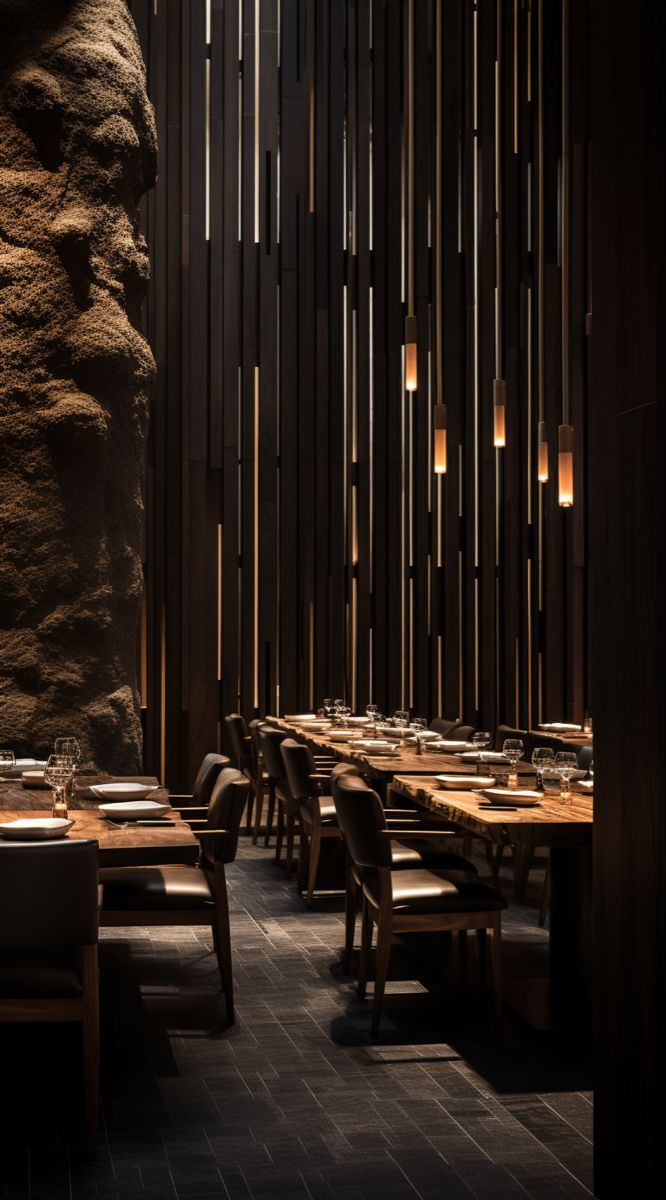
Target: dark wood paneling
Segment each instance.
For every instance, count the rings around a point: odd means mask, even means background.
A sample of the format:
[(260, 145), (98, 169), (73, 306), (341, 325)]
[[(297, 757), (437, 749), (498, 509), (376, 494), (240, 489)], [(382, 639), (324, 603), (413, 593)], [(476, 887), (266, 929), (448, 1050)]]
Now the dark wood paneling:
[[(605, 1200), (621, 1195), (654, 1196), (661, 1190), (665, 1049), (664, 1026), (665, 841), (664, 706), (664, 389), (665, 379), (664, 242), (664, 6), (636, 5), (629, 23), (622, 4), (591, 2), (592, 264), (593, 280), (590, 350), (591, 589), (595, 736), (595, 780), (603, 803), (596, 806), (594, 847), (596, 974), (595, 1194)], [(628, 727), (639, 732), (640, 751), (624, 736)]]
[[(588, 298), (587, 5), (576, 6), (571, 29), (571, 371), (576, 450), (576, 508), (566, 513), (557, 504), (555, 441), (561, 406), (560, 158), (561, 154), (561, 5), (544, 5), (544, 29), (538, 30), (539, 4), (488, 6), (449, 0), (441, 7), (415, 0), (413, 8), (413, 246), (407, 244), (409, 85), (408, 0), (221, 0), (195, 5), (133, 0), (160, 132), (160, 182), (143, 209), (154, 274), (145, 322), (160, 367), (150, 440), (146, 551), (147, 633), (146, 764), (184, 786), (205, 749), (217, 744), (223, 712), (301, 709), (336, 694), (361, 707), (372, 698), (387, 712), (407, 703), (420, 715), (457, 715), (485, 726), (538, 720), (538, 646), (543, 647), (543, 718), (581, 717), (589, 706), (586, 661), (586, 341), (583, 322)], [(539, 499), (533, 468), (536, 427), (536, 50), (544, 37), (544, 360), (552, 474), (542, 491), (544, 518), (539, 535)], [(448, 409), (448, 474), (432, 476), (435, 322), (442, 326), (443, 395)], [(407, 394), (402, 373), (406, 279), (412, 262), (418, 333), (418, 389)], [(492, 380), (500, 370), (507, 383), (507, 447), (493, 448)], [(442, 151), (441, 245), (435, 239), (435, 160)], [(495, 162), (500, 168), (500, 263), (496, 261)], [(438, 35), (443, 65), (441, 113), (434, 102)], [(538, 613), (537, 555), (544, 558), (543, 609)], [(495, 61), (499, 62), (499, 143), (496, 136)], [(442, 313), (434, 309), (436, 275), (441, 271)], [(499, 302), (500, 354), (494, 342)]]

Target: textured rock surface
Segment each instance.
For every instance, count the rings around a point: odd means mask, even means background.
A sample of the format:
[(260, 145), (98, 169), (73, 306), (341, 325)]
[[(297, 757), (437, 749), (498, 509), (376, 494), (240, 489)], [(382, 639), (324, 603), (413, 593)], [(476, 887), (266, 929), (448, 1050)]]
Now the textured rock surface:
[(136, 679), (136, 635), (142, 583), (141, 559), (143, 466), (149, 395), (155, 367), (150, 351), (135, 327), (148, 273), (147, 253), (137, 223), (137, 200), (156, 180), (155, 130), (135, 31), (124, 0), (0, 0), (0, 746), (26, 753), (48, 750), (56, 734), (76, 733), (99, 764), (118, 773), (139, 768), (141, 737)]

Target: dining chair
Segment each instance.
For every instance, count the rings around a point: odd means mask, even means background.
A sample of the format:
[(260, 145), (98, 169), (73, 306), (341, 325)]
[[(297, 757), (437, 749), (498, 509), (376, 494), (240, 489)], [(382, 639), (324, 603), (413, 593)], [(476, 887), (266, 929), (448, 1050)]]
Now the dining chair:
[(281, 743), (279, 748), (284, 766), (286, 782), (292, 802), (297, 806), (300, 832), (299, 873), (299, 886), (308, 907), (312, 904), (320, 857), (322, 839), (341, 839), (334, 803), (330, 793), (331, 771), (319, 771), (313, 755), (308, 745), (287, 737)]
[(170, 802), (177, 801), (181, 802), (181, 807), (188, 805), (196, 807), (207, 806), (218, 776), (223, 769), (230, 766), (230, 761), (227, 756), (212, 752), (205, 755), (200, 766), (194, 781), (191, 793), (170, 793)]
[(286, 850), (285, 865), (288, 877), (292, 875), (294, 864), (294, 850), (298, 804), (291, 794), (286, 777), (286, 771), (280, 750), (281, 744), (289, 737), (287, 733), (266, 724), (259, 731), (259, 737), (265, 768), (268, 776), (269, 788), (269, 812), (275, 809), (277, 813), (277, 824), (275, 858), (276, 864), (280, 864), (283, 842), (286, 842)]
[(451, 740), (467, 741), (471, 738), (475, 731), (475, 727), (470, 725), (460, 724), (455, 726), (451, 734)]
[(526, 751), (527, 749), (526, 740), (528, 736), (528, 731), (517, 728), (510, 727), (506, 725), (499, 725), (496, 730), (495, 749), (502, 752), (504, 741), (508, 739), (520, 739), (523, 741)]
[(431, 731), (437, 732), (443, 739), (451, 736), (460, 723), (458, 718), (453, 719), (435, 718), (430, 721), (429, 727)]
[[(332, 789), (337, 815), (352, 861), (363, 883), (362, 941), (358, 991), (360, 999), (365, 996), (373, 929), (377, 926), (377, 940), (372, 1025), (373, 1034), (378, 1034), (393, 935), (413, 932), (460, 931), (476, 930), (484, 940), (487, 932), (496, 1023), (501, 1017), (501, 911), (507, 904), (496, 891), (467, 869), (435, 870), (423, 867), (393, 868), (390, 842), (395, 839), (395, 830), (388, 828), (384, 811), (378, 794), (358, 777), (345, 773), (333, 780)], [(441, 835), (428, 831), (427, 840), (450, 836), (447, 830)]]
[(263, 814), (264, 798), (268, 796), (268, 805), (264, 837), (264, 845), (268, 848), (273, 830), (273, 825), (275, 802), (271, 798), (268, 774), (265, 769), (259, 731), (264, 727), (271, 728), (271, 726), (261, 718), (255, 718), (248, 723), (248, 728), (252, 744), (252, 756), (250, 766), (250, 770), (255, 798), (255, 812), (253, 838), (253, 844), (257, 843), (261, 833), (261, 825)]
[(251, 783), (237, 769), (229, 767), (220, 772), (207, 806), (182, 808), (181, 813), (200, 842), (200, 859), (196, 866), (126, 867), (102, 868), (99, 877), (105, 891), (100, 923), (105, 926), (205, 925), (212, 928), (214, 946), (226, 1001), (229, 1025), (235, 1020), (229, 910), (225, 867), (235, 860), (241, 823)]
[[(233, 713), (225, 716), (224, 721), (227, 742), (237, 769), (241, 771), (252, 783), (251, 761), (253, 756), (253, 744), (245, 718), (241, 714)], [(253, 831), (253, 811), (255, 799), (254, 788), (248, 794), (248, 800), (246, 812), (246, 827), (248, 832)]]
[(20, 843), (0, 845), (0, 1022), (77, 1022), (82, 1029), (85, 1100), (85, 1115), (89, 1147), (94, 1152), (99, 1106), (98, 885), (99, 850), (96, 841), (70, 839), (51, 843)]

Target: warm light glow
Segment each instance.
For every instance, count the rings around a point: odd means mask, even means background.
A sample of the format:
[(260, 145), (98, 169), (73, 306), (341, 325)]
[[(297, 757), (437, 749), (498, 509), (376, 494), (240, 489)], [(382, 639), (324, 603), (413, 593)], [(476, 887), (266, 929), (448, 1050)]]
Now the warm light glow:
[(496, 378), (493, 382), (494, 426), (493, 440), (495, 448), (502, 448), (506, 446), (506, 381)]
[(434, 408), (433, 443), (434, 465), (434, 473), (439, 475), (447, 473), (447, 449), (446, 406), (438, 403)]
[(405, 322), (405, 389), (408, 391), (417, 391), (417, 325), (415, 316), (408, 316)]
[(538, 424), (537, 465), (537, 476), (539, 483), (544, 483), (548, 482), (549, 476), (549, 459), (547, 435), (545, 422), (540, 421)]
[(573, 438), (573, 428), (569, 425), (559, 425), (558, 452), (558, 463), (559, 505), (563, 507), (571, 507), (574, 502)]

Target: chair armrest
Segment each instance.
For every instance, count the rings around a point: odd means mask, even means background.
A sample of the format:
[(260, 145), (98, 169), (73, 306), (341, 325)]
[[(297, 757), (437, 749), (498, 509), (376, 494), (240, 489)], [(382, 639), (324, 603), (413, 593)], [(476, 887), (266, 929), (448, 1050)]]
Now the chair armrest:
[(169, 793), (170, 800), (175, 800), (184, 801), (193, 799), (193, 794), (185, 794)]
[(229, 836), (229, 831), (225, 829), (208, 829), (198, 830), (192, 829), (194, 836), (200, 840), (204, 838), (221, 838)]
[(196, 813), (207, 814), (209, 809), (205, 806), (187, 806), (173, 805), (171, 806), (176, 812), (185, 813), (189, 813), (194, 814)]
[(330, 782), (330, 774), (328, 773), (316, 772), (318, 773), (313, 773), (308, 776), (309, 780), (313, 782)]
[(97, 904), (98, 906), (98, 910), (101, 910), (103, 905), (103, 896), (104, 892), (103, 885), (98, 884), (97, 894), (98, 894)]

